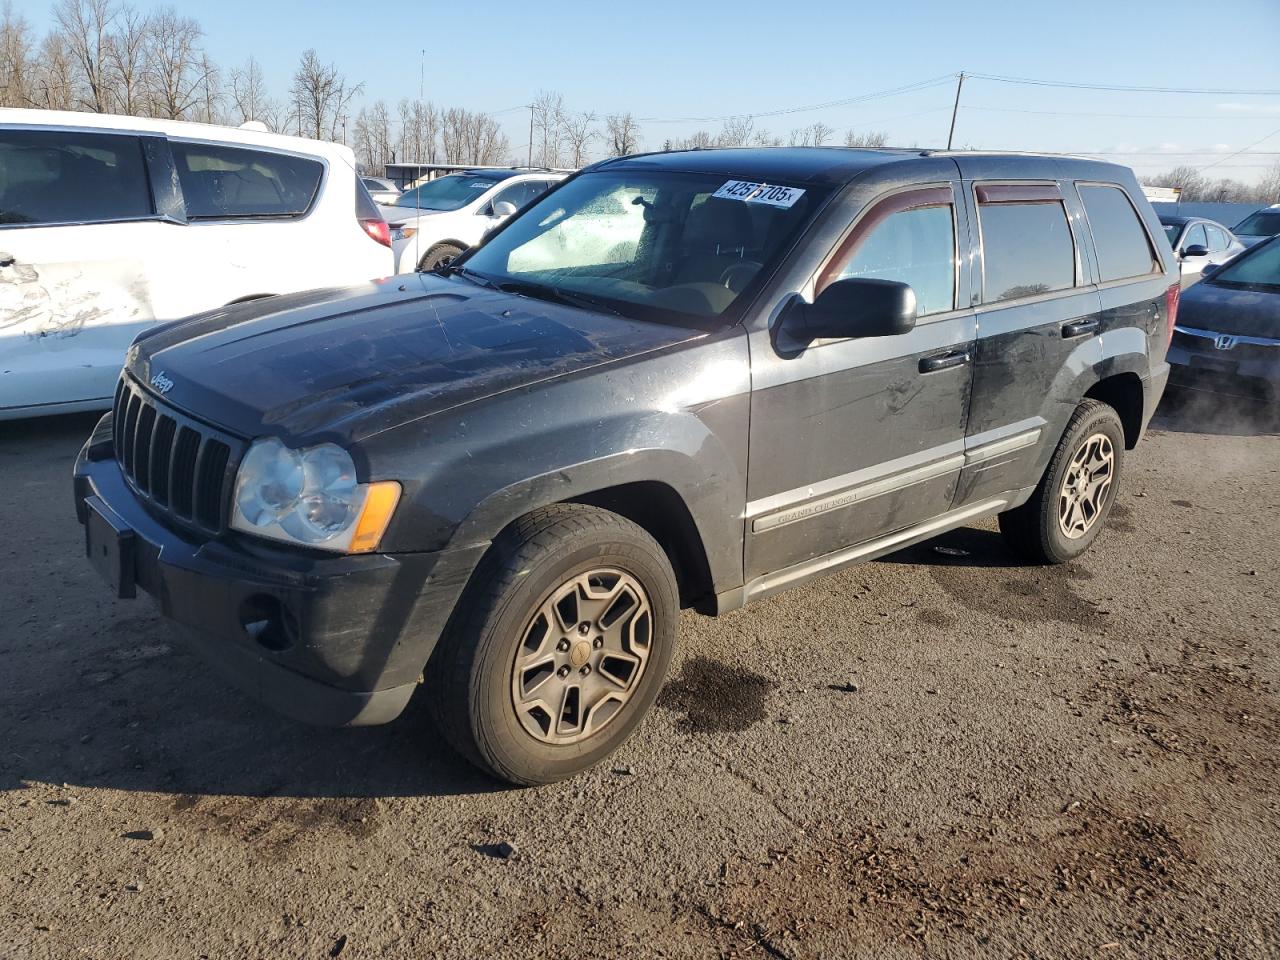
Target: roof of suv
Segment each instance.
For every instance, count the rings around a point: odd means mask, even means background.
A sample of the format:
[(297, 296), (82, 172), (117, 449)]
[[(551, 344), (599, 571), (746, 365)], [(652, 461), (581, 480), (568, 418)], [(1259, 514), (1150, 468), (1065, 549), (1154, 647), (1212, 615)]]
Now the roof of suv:
[(336, 143), (267, 132), (255, 129), (192, 122), (84, 112), (20, 108), (0, 108), (0, 125), (26, 125), (44, 127), (60, 127), (154, 134), (305, 153), (327, 157), (341, 156), (354, 167), (354, 154), (351, 148)]
[(1080, 177), (1099, 174), (1102, 170), (1124, 171), (1128, 176), (1127, 168), (1103, 161), (1058, 155), (1006, 152), (932, 150), (913, 148), (889, 148), (867, 149), (836, 147), (759, 147), (755, 148), (717, 148), (632, 155), (601, 161), (592, 168), (664, 168), (673, 170), (731, 176), (745, 174), (784, 181), (840, 184), (849, 182), (868, 170), (883, 165), (906, 162), (927, 157), (980, 157), (993, 160), (1013, 160), (1025, 163), (1028, 177), (1056, 177), (1064, 174), (1063, 163), (1078, 168)]

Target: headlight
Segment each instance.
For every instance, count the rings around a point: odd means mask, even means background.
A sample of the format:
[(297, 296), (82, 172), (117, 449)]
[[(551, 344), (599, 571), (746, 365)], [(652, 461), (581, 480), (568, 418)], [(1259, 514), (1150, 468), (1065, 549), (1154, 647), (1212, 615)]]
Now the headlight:
[(412, 238), (417, 232), (417, 228), (407, 227), (398, 227), (391, 230), (392, 241), (402, 241)]
[(392, 515), (400, 495), (400, 485), (393, 481), (364, 484), (357, 483), (355, 465), (350, 455), (338, 445), (326, 444), (295, 451), (273, 437), (254, 441), (240, 465), (236, 481), (231, 526), (237, 530), (270, 539), (343, 553), (369, 552), (375, 549)]

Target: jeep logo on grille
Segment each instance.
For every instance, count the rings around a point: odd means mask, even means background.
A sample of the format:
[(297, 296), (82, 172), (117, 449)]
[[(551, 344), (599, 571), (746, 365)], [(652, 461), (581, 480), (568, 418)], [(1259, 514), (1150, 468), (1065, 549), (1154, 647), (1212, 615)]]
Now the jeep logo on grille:
[(166, 394), (174, 385), (173, 381), (166, 376), (164, 371), (160, 371), (150, 379), (150, 384), (153, 388), (162, 395)]

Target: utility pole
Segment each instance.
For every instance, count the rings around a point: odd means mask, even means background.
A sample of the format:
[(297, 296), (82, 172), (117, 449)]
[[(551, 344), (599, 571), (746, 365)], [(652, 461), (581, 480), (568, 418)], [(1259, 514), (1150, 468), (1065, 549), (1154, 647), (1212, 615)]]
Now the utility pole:
[(530, 112), (529, 139), (528, 152), (528, 161), (527, 165), (532, 169), (532, 153), (534, 126), (534, 107), (532, 104), (529, 106)]
[(958, 73), (958, 81), (947, 145), (947, 150), (951, 150), (952, 146), (961, 92), (965, 76), (963, 72)]
[(425, 47), (420, 52), (420, 86), (419, 101), (422, 102), (425, 98)]

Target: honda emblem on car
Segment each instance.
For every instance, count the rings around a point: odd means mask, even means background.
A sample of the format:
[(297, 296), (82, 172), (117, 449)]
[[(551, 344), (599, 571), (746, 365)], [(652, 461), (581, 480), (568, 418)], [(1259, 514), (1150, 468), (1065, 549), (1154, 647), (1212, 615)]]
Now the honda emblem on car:
[(174, 385), (173, 381), (167, 377), (164, 371), (160, 371), (151, 378), (150, 384), (156, 391), (162, 395), (166, 394)]
[(1229, 350), (1234, 348), (1238, 342), (1238, 338), (1230, 335), (1221, 334), (1214, 337), (1214, 347), (1219, 350)]

